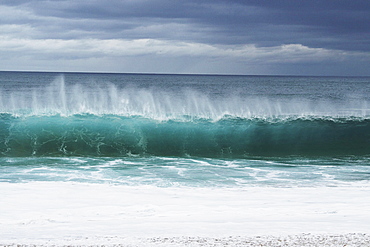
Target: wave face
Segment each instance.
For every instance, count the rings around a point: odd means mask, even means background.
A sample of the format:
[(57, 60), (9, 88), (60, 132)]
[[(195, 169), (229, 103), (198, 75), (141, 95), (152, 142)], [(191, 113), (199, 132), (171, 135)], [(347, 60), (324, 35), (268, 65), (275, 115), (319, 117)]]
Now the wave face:
[(50, 116), (38, 116), (18, 117), (8, 114), (2, 114), (0, 118), (0, 151), (2, 155), (11, 157), (22, 156), (144, 156), (148, 155), (159, 156), (237, 157), (266, 156), (287, 156), (291, 155), (312, 156), (343, 155), (369, 155), (370, 141), (370, 119), (356, 118), (303, 118), (281, 119), (251, 119), (226, 117), (217, 121), (213, 121), (205, 119), (193, 119), (188, 121), (172, 120), (161, 121), (153, 119), (140, 117), (128, 117), (113, 115), (84, 115), (62, 116), (58, 115)]

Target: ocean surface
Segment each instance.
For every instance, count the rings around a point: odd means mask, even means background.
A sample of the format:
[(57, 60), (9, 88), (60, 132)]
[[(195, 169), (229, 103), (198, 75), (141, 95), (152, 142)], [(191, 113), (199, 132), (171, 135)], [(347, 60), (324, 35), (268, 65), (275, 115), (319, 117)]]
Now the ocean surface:
[(19, 183), (34, 181), (56, 181), (134, 185), (213, 187), (269, 186), (277, 187), (306, 186), (333, 186), (347, 184), (368, 183), (370, 176), (370, 77), (305, 77), (263, 76), (189, 75), (71, 73), (0, 72), (0, 182)]
[[(161, 242), (166, 246), (182, 246), (190, 241), (197, 247), (208, 241), (209, 246), (219, 246), (241, 240), (230, 236), (289, 236), (285, 238), (300, 241), (308, 236), (313, 239), (322, 239), (339, 234), (337, 239), (350, 238), (354, 241), (367, 240), (370, 227), (370, 77), (319, 77), (188, 75), (73, 73), (0, 72), (0, 245), (85, 246), (89, 245), (156, 246)], [(325, 237), (301, 234), (325, 234)]]

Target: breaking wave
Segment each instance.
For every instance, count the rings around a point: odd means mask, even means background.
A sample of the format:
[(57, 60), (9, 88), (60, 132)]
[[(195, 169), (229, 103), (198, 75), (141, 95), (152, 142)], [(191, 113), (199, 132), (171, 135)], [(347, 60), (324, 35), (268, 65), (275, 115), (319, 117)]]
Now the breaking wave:
[(366, 101), (326, 101), (313, 101), (306, 98), (269, 97), (265, 96), (244, 97), (236, 93), (216, 93), (208, 94), (204, 85), (203, 91), (183, 88), (176, 90), (155, 87), (151, 88), (120, 87), (112, 83), (88, 84), (66, 84), (62, 75), (51, 84), (44, 87), (14, 87), (0, 90), (0, 155), (13, 157), (21, 156), (164, 156), (185, 157), (189, 156), (210, 157), (286, 156), (293, 155), (307, 156), (358, 155), (368, 155), (370, 146), (370, 120)]

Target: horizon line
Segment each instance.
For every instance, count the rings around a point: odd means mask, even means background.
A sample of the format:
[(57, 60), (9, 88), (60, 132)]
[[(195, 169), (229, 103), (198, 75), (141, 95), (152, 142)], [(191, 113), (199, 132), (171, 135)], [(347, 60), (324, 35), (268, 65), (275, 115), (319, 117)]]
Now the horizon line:
[(31, 70), (0, 70), (0, 72), (7, 72), (30, 73), (53, 73), (57, 74), (57, 73), (61, 74), (65, 73), (66, 74), (120, 74), (125, 75), (123, 74), (130, 75), (168, 75), (177, 76), (175, 75), (182, 76), (235, 76), (266, 77), (370, 77), (370, 75), (358, 75), (360, 76), (352, 75), (304, 75), (282, 74), (240, 74), (222, 73), (216, 74), (218, 73), (182, 73), (160, 72), (121, 72), (109, 71), (111, 72), (105, 71), (53, 71)]

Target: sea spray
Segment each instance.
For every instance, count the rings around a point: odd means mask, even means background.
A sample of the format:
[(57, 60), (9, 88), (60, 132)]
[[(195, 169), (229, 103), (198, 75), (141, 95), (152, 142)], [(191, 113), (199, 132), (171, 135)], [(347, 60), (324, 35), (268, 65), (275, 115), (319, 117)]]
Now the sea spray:
[(170, 87), (166, 88), (159, 88), (152, 85), (145, 87), (139, 87), (129, 84), (117, 85), (110, 82), (70, 83), (65, 82), (65, 76), (61, 75), (48, 85), (9, 89), (0, 91), (0, 112), (14, 114), (19, 116), (38, 115), (53, 115), (57, 114), (65, 116), (88, 113), (96, 115), (109, 114), (124, 116), (141, 116), (160, 120), (177, 119), (185, 119), (189, 117), (219, 120), (226, 116), (245, 118), (268, 118), (297, 116), (301, 117), (308, 116), (332, 116), (336, 117), (351, 116), (365, 117), (370, 113), (367, 107), (367, 99), (360, 98), (354, 100), (310, 99), (310, 97), (272, 97), (267, 94), (257, 96), (252, 94), (229, 92), (220, 92), (214, 95), (209, 92), (207, 88), (198, 91), (188, 87), (181, 87), (176, 90)]

